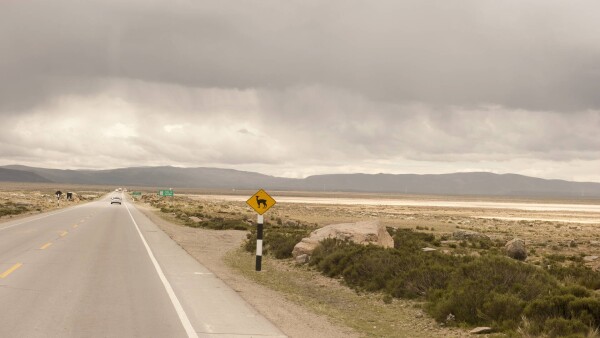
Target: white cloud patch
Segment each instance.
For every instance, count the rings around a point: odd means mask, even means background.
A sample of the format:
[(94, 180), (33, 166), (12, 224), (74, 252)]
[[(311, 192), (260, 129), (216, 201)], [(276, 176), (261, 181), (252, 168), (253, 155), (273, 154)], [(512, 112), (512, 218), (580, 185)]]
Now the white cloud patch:
[[(267, 173), (297, 177), (326, 172), (367, 172), (372, 173), (445, 172), (474, 170), (529, 173), (544, 177), (564, 177), (599, 180), (596, 164), (600, 154), (600, 139), (595, 135), (600, 128), (600, 111), (565, 113), (517, 110), (496, 106), (459, 107), (412, 103), (399, 104), (372, 101), (360, 94), (322, 86), (295, 87), (281, 91), (265, 89), (258, 90), (202, 89), (126, 80), (120, 80), (106, 85), (104, 91), (96, 96), (65, 96), (29, 114), (9, 117), (0, 129), (0, 148), (3, 163), (21, 163), (34, 164), (40, 157), (64, 167), (100, 168), (145, 165), (219, 166), (252, 170), (257, 167)], [(575, 163), (582, 169), (572, 169)], [(569, 169), (578, 175), (568, 174)]]

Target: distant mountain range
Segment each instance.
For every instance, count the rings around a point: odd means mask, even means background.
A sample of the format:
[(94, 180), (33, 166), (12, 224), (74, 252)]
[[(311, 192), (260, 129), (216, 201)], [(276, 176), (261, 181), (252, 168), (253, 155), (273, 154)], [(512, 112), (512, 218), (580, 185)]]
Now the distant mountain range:
[(67, 170), (39, 168), (16, 165), (0, 166), (0, 181), (21, 182), (37, 182), (75, 184), (124, 186), (221, 189), (238, 189), (242, 190), (263, 188), (273, 190), (364, 192), (446, 195), (530, 196), (535, 197), (600, 197), (600, 183), (584, 182), (573, 182), (561, 180), (549, 180), (514, 174), (497, 174), (482, 172), (419, 175), (415, 174), (339, 174), (310, 176), (303, 179), (284, 178), (230, 169), (208, 168), (148, 167), (139, 167), (103, 170)]

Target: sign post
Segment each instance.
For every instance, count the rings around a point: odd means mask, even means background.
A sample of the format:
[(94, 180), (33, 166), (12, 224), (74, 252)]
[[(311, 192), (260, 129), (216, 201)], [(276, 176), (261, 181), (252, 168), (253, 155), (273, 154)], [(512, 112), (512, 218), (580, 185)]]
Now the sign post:
[(58, 192), (57, 190), (55, 194), (57, 198), (57, 205), (60, 206), (60, 199), (63, 193), (59, 190)]
[(262, 259), (263, 237), (263, 229), (264, 219), (263, 214), (273, 206), (276, 202), (267, 192), (261, 189), (245, 202), (257, 212), (257, 230), (256, 253), (256, 271), (261, 271)]

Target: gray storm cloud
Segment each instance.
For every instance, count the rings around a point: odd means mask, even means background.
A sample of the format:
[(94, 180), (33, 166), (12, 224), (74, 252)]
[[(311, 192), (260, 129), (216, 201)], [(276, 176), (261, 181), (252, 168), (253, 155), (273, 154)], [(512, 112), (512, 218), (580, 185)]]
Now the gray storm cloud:
[(570, 3), (559, 1), (465, 1), (458, 3), (431, 1), (266, 1), (248, 3), (229, 0), (196, 2), (105, 1), (4, 1), (0, 15), (0, 44), (4, 53), (0, 63), (2, 75), (2, 107), (4, 111), (30, 106), (46, 97), (68, 92), (95, 92), (91, 79), (118, 77), (197, 87), (254, 88), (285, 88), (290, 86), (320, 84), (361, 93), (376, 101), (408, 102), (462, 105), (497, 104), (514, 108), (558, 111), (597, 109), (600, 102), (595, 90), (600, 84), (600, 48), (597, 42), (600, 26), (594, 15), (600, 8), (600, 3), (589, 1)]
[(434, 172), (474, 170), (516, 171), (551, 177), (600, 180), (597, 171), (600, 152), (600, 96), (596, 95), (600, 84), (600, 25), (594, 14), (600, 9), (598, 2), (528, 1), (374, 1), (270, 1), (248, 2), (221, 0), (196, 2), (182, 1), (6, 1), (0, 4), (0, 112), (0, 164), (19, 163), (89, 168), (162, 164), (231, 166), (299, 176), (312, 173), (339, 171)]

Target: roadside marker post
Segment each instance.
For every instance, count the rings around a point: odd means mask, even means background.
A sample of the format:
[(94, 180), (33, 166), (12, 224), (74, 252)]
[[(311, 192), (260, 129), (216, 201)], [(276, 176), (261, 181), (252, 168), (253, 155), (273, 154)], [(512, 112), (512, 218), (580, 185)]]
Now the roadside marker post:
[(263, 236), (263, 229), (264, 219), (263, 215), (258, 214), (260, 215), (257, 215), (257, 232), (256, 253), (256, 259), (255, 270), (257, 271), (261, 271), (262, 263), (262, 258)]
[(264, 220), (263, 214), (273, 206), (276, 202), (267, 192), (261, 189), (245, 202), (257, 212), (257, 230), (256, 253), (256, 262), (255, 271), (261, 271), (262, 265), (263, 234)]

